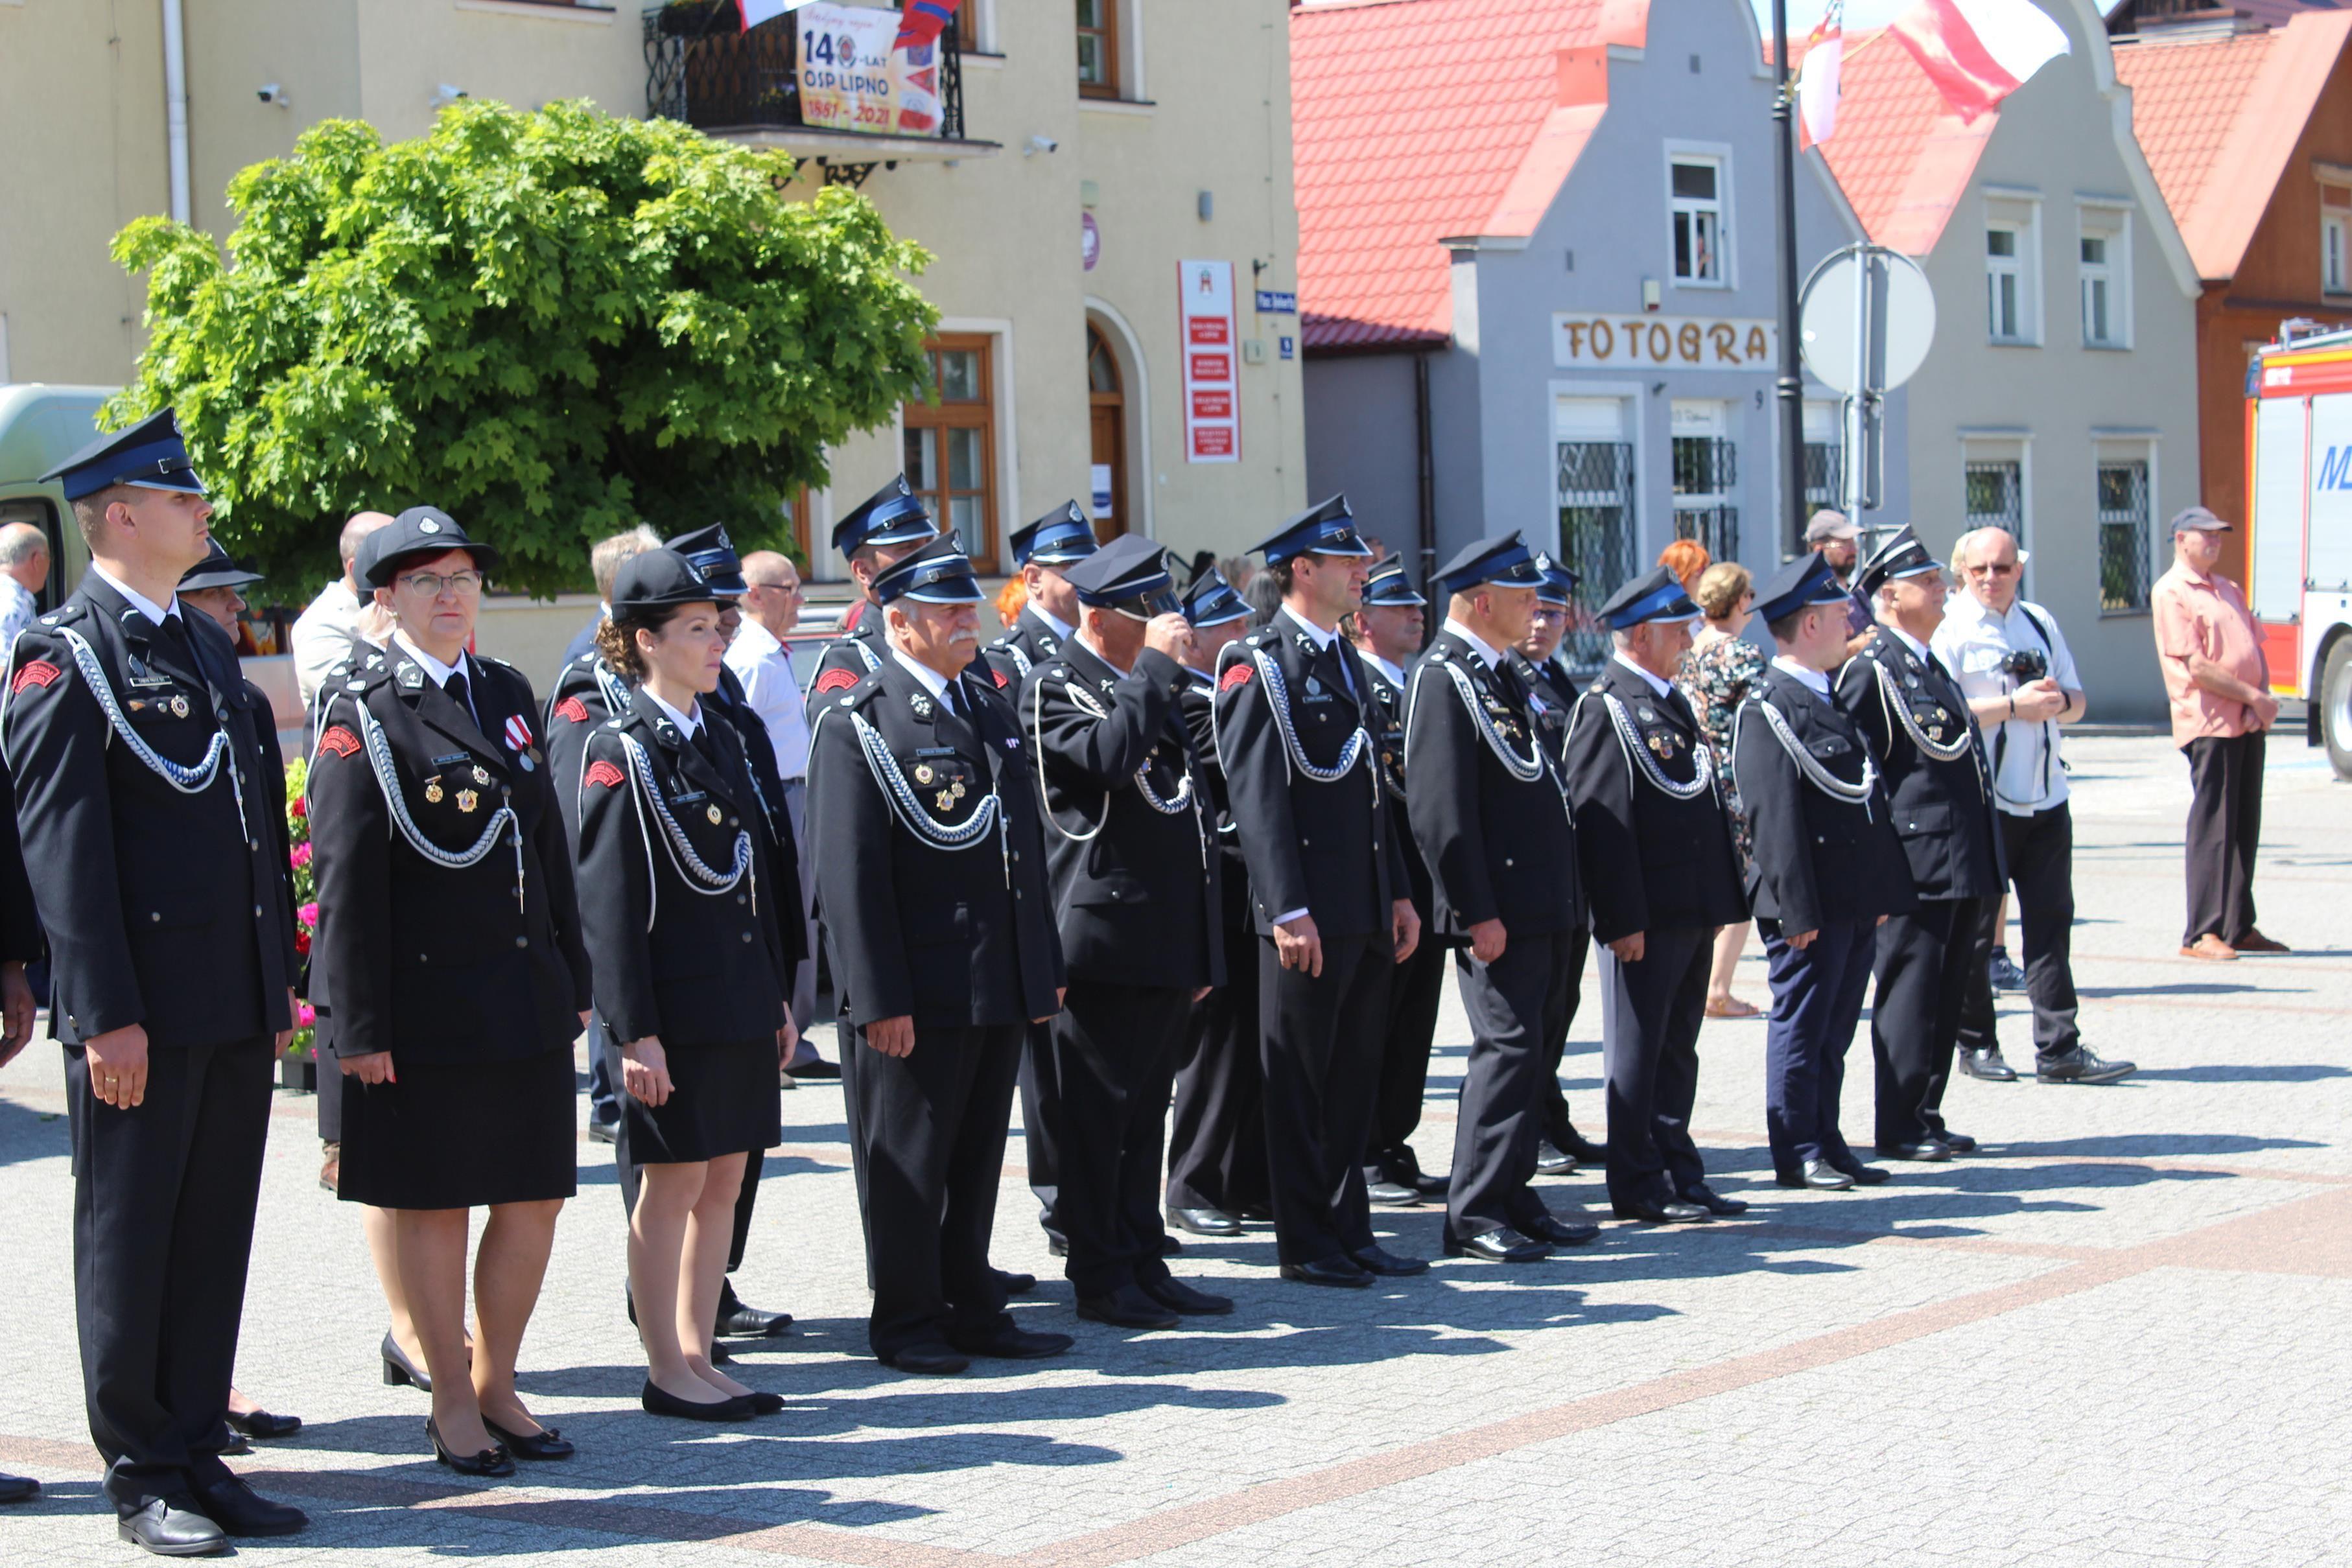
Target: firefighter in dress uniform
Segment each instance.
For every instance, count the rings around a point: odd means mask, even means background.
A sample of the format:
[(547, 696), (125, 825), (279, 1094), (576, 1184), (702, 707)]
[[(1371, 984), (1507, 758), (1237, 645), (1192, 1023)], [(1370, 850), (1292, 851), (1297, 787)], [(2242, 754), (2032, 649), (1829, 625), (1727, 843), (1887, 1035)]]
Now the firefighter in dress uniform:
[(1456, 972), (1473, 1037), (1462, 1087), (1443, 1242), (1446, 1254), (1509, 1264), (1539, 1261), (1556, 1247), (1591, 1241), (1599, 1227), (1554, 1216), (1531, 1187), (1540, 1132), (1539, 1089), (1551, 1040), (1564, 1040), (1574, 1012), (1588, 933), (1568, 800), (1530, 718), (1528, 694), (1504, 655), (1525, 633), (1542, 573), (1517, 532), (1469, 545), (1433, 578), (1449, 598), (1447, 621), (1411, 674), (1405, 763), (1414, 837), (1432, 873), (1436, 936), (1455, 948)]
[(1376, 1277), (1424, 1272), (1426, 1260), (1394, 1254), (1379, 1244), (1370, 1222), (1361, 1162), (1369, 1139), (1392, 972), (1421, 939), (1403, 849), (1391, 826), (1369, 725), (1375, 721), (1368, 671), (1337, 627), (1359, 605), (1372, 551), (1359, 538), (1344, 497), (1336, 496), (1294, 517), (1257, 547), (1284, 598), (1271, 622), (1227, 647), (1221, 658), (1214, 720), (1233, 816), (1250, 867), (1260, 982), (1264, 1111), (1279, 1268), (1285, 1278), (1313, 1285), (1363, 1289)]
[(15, 783), (24, 859), (50, 955), (50, 1033), (63, 1044), (75, 1180), (74, 1270), (85, 1397), (121, 1538), (173, 1555), (224, 1550), (227, 1537), (290, 1533), (307, 1522), (300, 1511), (257, 1497), (220, 1461), (269, 1112), (272, 1055), (290, 1040), (297, 958), (287, 874), (263, 780), (274, 719), (252, 705), (230, 642), (215, 622), (177, 604), (176, 581), (207, 555), (209, 504), (168, 410), (96, 442), (55, 470), (93, 559), (76, 592), (20, 632), (11, 648), (0, 744)]
[(1019, 695), (1019, 713), (1038, 773), (1055, 908), (1068, 980), (1063, 1009), (1050, 1022), (1060, 1180), (1055, 1213), (1065, 1233), (1078, 1315), (1123, 1328), (1171, 1328), (1182, 1316), (1229, 1313), (1234, 1303), (1171, 1277), (1160, 1210), (1162, 1140), (1176, 1064), (1192, 1005), (1224, 978), (1218, 854), (1179, 696), (1191, 679), (1181, 659), (1192, 641), (1160, 546), (1129, 534), (1067, 568), (1083, 623), (1055, 656), (1034, 664)]
[(1767, 1029), (1765, 1112), (1776, 1180), (1783, 1186), (1839, 1190), (1886, 1181), (1885, 1169), (1862, 1164), (1842, 1136), (1838, 1113), (1846, 1057), (1870, 978), (1875, 929), (1888, 915), (1914, 906), (1910, 873), (1894, 831), (1877, 768), (1860, 731), (1834, 703), (1832, 676), (1845, 663), (1847, 592), (1822, 555), (1791, 560), (1757, 591), (1756, 612), (1770, 629), (1778, 653), (1734, 717), (1735, 778), (1755, 839), (1747, 887), (1765, 943), (1772, 997)]
[(887, 648), (874, 582), (879, 573), (939, 537), (939, 528), (902, 473), (841, 518), (833, 530), (832, 541), (844, 558), (860, 594), (861, 611), (853, 627), (824, 646), (811, 673), (810, 700), (844, 691), (882, 665)]
[(1574, 711), (1564, 758), (1602, 985), (1603, 1057), (1609, 1111), (1607, 1180), (1617, 1217), (1664, 1224), (1739, 1214), (1748, 1206), (1710, 1188), (1690, 1128), (1698, 1066), (1696, 1051), (1716, 929), (1748, 918), (1738, 855), (1711, 758), (1687, 700), (1670, 682), (1700, 613), (1667, 570), (1661, 566), (1623, 584), (1598, 611), (1615, 644), (1612, 656)]
[(1019, 1330), (1005, 1312), (1006, 1281), (987, 1261), (1021, 1041), (1026, 1025), (1057, 1011), (1063, 980), (1031, 763), (1010, 702), (973, 669), (981, 591), (953, 538), (937, 539), (874, 579), (878, 617), (887, 624), (887, 649), (874, 673), (813, 705), (810, 805), (820, 905), (851, 1034), (841, 1057), (874, 1294), (868, 1341), (877, 1359), (911, 1374), (958, 1374), (972, 1355), (1028, 1358), (1061, 1353), (1069, 1337)]

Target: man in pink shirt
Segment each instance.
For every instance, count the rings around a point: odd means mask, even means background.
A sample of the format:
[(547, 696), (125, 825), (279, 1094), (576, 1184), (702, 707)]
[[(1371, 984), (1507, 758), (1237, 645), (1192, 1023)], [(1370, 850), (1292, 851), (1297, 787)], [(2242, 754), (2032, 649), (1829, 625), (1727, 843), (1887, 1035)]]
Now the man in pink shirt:
[(2270, 693), (2260, 631), (2237, 584), (2215, 571), (2230, 524), (2201, 506), (2189, 506), (2172, 520), (2176, 561), (2151, 590), (2154, 636), (2169, 701), (2173, 738), (2189, 761), (2194, 796), (2185, 832), (2188, 916), (2180, 956), (2207, 960), (2234, 960), (2242, 952), (2279, 953), (2289, 949), (2256, 930), (2252, 885), (2258, 844), (2266, 732), (2277, 716), (2280, 706)]

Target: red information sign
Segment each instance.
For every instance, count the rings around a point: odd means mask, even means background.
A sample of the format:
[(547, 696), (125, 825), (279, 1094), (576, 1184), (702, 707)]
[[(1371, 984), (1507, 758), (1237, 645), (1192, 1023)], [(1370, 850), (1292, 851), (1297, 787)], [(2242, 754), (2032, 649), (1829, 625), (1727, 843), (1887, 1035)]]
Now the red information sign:
[(1183, 382), (1188, 463), (1239, 461), (1235, 307), (1233, 266), (1227, 261), (1187, 260), (1180, 262), (1180, 326), (1183, 345)]

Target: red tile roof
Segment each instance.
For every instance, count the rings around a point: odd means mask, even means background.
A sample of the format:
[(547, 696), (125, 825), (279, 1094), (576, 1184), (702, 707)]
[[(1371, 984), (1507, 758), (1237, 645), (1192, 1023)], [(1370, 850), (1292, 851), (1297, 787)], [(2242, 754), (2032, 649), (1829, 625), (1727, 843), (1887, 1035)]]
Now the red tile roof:
[(2219, 281), (2232, 277), (2284, 174), (2286, 162), (2352, 35), (2352, 11), (2312, 11), (2294, 16), (2284, 28), (2189, 42), (2119, 42), (2113, 50), (2117, 76), (2132, 90), (2133, 129), (2201, 277)]
[(1647, 0), (1335, 0), (1294, 8), (1290, 19), (1295, 180), (1300, 223), (1299, 284), (1302, 335), (1308, 349), (1371, 348), (1446, 340), (1452, 322), (1447, 235), (1532, 234), (1606, 105), (1606, 44), (1643, 42)]
[(1846, 35), (1835, 131), (1821, 151), (1872, 241), (1916, 256), (1932, 250), (1966, 187), (1999, 118), (1998, 110), (1967, 125), (1947, 111), (1936, 89), (1906, 48), (1877, 29)]

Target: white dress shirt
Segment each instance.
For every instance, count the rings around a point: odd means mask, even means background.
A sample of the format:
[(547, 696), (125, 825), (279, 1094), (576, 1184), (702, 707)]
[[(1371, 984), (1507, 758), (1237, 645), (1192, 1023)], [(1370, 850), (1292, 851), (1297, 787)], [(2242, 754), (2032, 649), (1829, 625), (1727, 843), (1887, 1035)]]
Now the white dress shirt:
[(1060, 620), (1032, 599), (1024, 607), (1045, 625), (1060, 641), (1066, 642), (1076, 635), (1076, 627)]
[(1450, 617), (1444, 623), (1443, 631), (1468, 643), (1471, 649), (1489, 669), (1500, 668), (1501, 656), (1498, 651), (1457, 620)]
[(89, 570), (121, 594), (128, 602), (159, 628), (168, 617), (180, 615), (180, 607), (175, 594), (167, 603), (160, 604), (131, 588), (93, 559)]
[(37, 597), (12, 576), (0, 571), (0, 654), (4, 654), (15, 639), (38, 614)]
[(704, 721), (698, 703), (690, 713), (683, 713), (641, 685), (639, 689), (679, 730), (689, 745), (695, 738)]
[(291, 627), (290, 643), (301, 699), (307, 711), (312, 705), (319, 686), (335, 667), (351, 655), (358, 642), (362, 601), (341, 578), (331, 581), (310, 602)]
[(1653, 674), (1630, 659), (1622, 652), (1612, 653), (1612, 662), (1635, 674), (1644, 681), (1661, 701), (1667, 698), (1673, 690), (1672, 683)]
[(914, 675), (932, 697), (949, 705), (953, 711), (961, 712), (961, 703), (949, 703), (946, 695), (949, 683), (947, 678), (929, 667), (912, 658), (895, 646), (890, 647), (891, 656), (903, 667)]
[(1404, 685), (1406, 677), (1402, 668), (1367, 648), (1359, 647), (1358, 652), (1362, 658), (1388, 679), (1393, 685), (1401, 688)]
[[(2011, 696), (2021, 683), (2002, 669), (2012, 651), (2030, 650), (2046, 653), (2050, 676), (2063, 691), (2078, 692), (2084, 689), (2074, 661), (2054, 618), (2040, 606), (2015, 600), (2005, 615), (1996, 615), (1969, 593), (1954, 595), (1932, 642), (1936, 651), (1968, 700), (1974, 701)], [(1993, 765), (1996, 807), (2015, 816), (2053, 810), (2069, 799), (2069, 782), (2061, 758), (2061, 729), (2055, 720), (2007, 719), (1982, 726), (1989, 761)]]
[(475, 675), (465, 665), (466, 655), (461, 650), (457, 665), (447, 664), (422, 650), (401, 631), (394, 631), (393, 640), (399, 651), (416, 662), (433, 685), (445, 689), (451, 674), (463, 674), (466, 678), (467, 704), (469, 716), (479, 726), (479, 713), (475, 699)]
[(809, 730), (803, 695), (788, 649), (761, 623), (747, 615), (724, 661), (743, 684), (746, 704), (766, 727), (773, 747), (779, 777), (787, 784), (803, 780), (806, 771), (809, 746)]
[(1825, 704), (1832, 702), (1832, 688), (1829, 675), (1785, 656), (1776, 656), (1771, 662), (1771, 665), (1796, 678)]

